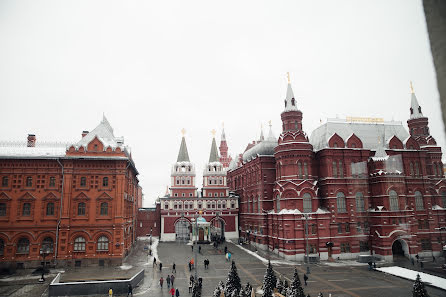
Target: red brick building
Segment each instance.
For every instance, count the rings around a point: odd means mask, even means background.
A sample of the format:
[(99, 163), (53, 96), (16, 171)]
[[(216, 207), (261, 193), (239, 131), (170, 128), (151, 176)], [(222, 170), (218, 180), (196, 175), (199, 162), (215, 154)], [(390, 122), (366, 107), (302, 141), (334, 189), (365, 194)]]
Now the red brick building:
[(161, 219), (160, 210), (160, 203), (156, 201), (155, 207), (151, 208), (139, 208), (137, 215), (137, 221), (136, 236), (138, 237), (147, 236), (151, 235), (155, 237), (159, 237), (160, 233), (160, 217)]
[(101, 123), (91, 132), (83, 131), (81, 140), (74, 144), (52, 143), (39, 143), (34, 135), (28, 135), (28, 143), (0, 143), (0, 258), (2, 267), (32, 267), (40, 264), (42, 260), (41, 251), (47, 251), (48, 255), (45, 260), (52, 264), (75, 266), (120, 264), (130, 250), (135, 239), (136, 205), (138, 194), (138, 172), (123, 139), (114, 136), (112, 127), (104, 116)]
[(441, 235), (441, 228), (446, 228), (446, 183), (443, 176), (441, 157), (441, 149), (429, 133), (428, 118), (423, 115), (415, 94), (411, 93), (410, 117), (408, 121), (409, 134), (400, 122), (385, 122), (381, 119), (353, 118), (345, 120), (331, 119), (316, 129), (309, 139), (302, 126), (303, 113), (299, 109), (290, 84), (288, 84), (284, 110), (281, 115), (282, 123), (282, 133), (278, 139), (273, 136), (271, 130), (268, 137), (249, 144), (242, 156), (231, 163), (228, 173), (228, 185), (240, 198), (240, 218), (241, 234), (259, 247), (272, 250), (286, 258), (293, 259), (303, 259), (307, 249), (310, 256), (322, 259), (335, 258), (355, 258), (362, 254), (366, 255), (375, 254), (389, 261), (395, 255), (414, 255), (427, 256), (438, 255), (446, 240), (446, 233)]
[[(197, 191), (196, 182), (195, 168), (194, 164), (190, 161), (184, 136), (183, 135), (177, 161), (172, 167), (171, 180), (171, 186), (166, 196), (159, 198), (161, 212), (160, 239), (163, 241), (186, 240), (192, 239), (192, 224), (197, 217), (200, 222), (198, 236), (200, 241), (207, 241), (212, 239), (212, 236), (223, 236), (226, 238), (238, 238), (238, 197), (230, 194), (226, 179), (226, 171), (220, 159), (217, 149), (215, 138), (213, 138), (209, 160), (205, 167), (203, 175), (203, 187), (201, 192)], [(222, 143), (219, 147), (224, 147), (227, 141), (222, 137)]]

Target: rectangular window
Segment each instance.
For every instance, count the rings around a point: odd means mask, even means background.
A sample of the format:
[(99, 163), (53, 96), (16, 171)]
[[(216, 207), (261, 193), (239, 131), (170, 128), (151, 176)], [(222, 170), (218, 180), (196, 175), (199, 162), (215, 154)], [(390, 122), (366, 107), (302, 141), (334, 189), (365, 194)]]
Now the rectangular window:
[(341, 178), (345, 177), (344, 176), (343, 164), (342, 161), (339, 161), (339, 177)]
[(0, 203), (0, 216), (6, 216), (6, 212), (7, 208), (6, 207), (6, 203)]
[(350, 231), (350, 227), (349, 223), (345, 223), (345, 230), (348, 234)]
[(356, 226), (357, 230), (357, 233), (362, 233), (361, 222), (357, 222), (357, 228)]
[(431, 241), (428, 239), (421, 239), (421, 247), (423, 251), (428, 250), (432, 250)]
[(369, 251), (369, 245), (368, 241), (361, 241), (359, 242), (360, 246), (360, 252), (365, 252)]
[(49, 186), (51, 187), (55, 187), (55, 183), (56, 179), (55, 177), (50, 177)]
[(343, 231), (342, 227), (342, 223), (338, 223), (338, 232), (340, 235)]
[(24, 203), (23, 205), (22, 212), (22, 216), (30, 216), (31, 208), (31, 204), (29, 203)]
[(335, 161), (333, 161), (332, 166), (332, 171), (333, 177), (335, 177), (336, 179), (337, 175), (337, 162)]
[(350, 251), (350, 244), (348, 243), (341, 243), (341, 253), (350, 253), (351, 249)]
[(317, 225), (316, 224), (312, 224), (311, 226), (312, 234), (316, 234), (317, 232)]

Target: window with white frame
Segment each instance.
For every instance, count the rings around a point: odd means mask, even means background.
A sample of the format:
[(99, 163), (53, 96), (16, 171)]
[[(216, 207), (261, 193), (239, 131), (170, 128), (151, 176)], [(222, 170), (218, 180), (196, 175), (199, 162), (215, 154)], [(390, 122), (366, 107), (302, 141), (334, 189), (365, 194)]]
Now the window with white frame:
[(303, 196), (303, 212), (305, 213), (312, 212), (312, 198), (310, 194), (309, 193), (305, 193)]
[(396, 191), (392, 190), (390, 191), (389, 192), (389, 198), (390, 206), (390, 210), (393, 211), (399, 210), (399, 208), (398, 195)]
[(414, 196), (415, 194), (415, 202), (416, 210), (423, 210), (424, 208), (423, 197), (420, 191), (415, 191)]
[(85, 251), (86, 245), (86, 243), (85, 238), (81, 237), (77, 237), (74, 242), (74, 251), (78, 252), (82, 252)]
[(338, 213), (343, 213), (347, 211), (346, 209), (346, 205), (345, 196), (343, 192), (338, 192), (337, 195), (337, 209)]
[(365, 211), (364, 198), (363, 193), (361, 192), (357, 192), (356, 195), (356, 208), (357, 212), (363, 212)]

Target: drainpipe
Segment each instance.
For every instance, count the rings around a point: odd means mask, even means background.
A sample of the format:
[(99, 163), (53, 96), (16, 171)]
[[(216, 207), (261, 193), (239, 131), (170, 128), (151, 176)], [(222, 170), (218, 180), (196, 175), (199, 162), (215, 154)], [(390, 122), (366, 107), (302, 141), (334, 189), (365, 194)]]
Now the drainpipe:
[(55, 260), (55, 267), (57, 264), (58, 249), (59, 231), (61, 221), (63, 205), (63, 201), (64, 185), (64, 169), (63, 165), (60, 161), (60, 159), (56, 159), (60, 166), (61, 166), (62, 172), (62, 182), (61, 189), (60, 206), (59, 219), (57, 223), (56, 230), (56, 239), (55, 256), (54, 254)]

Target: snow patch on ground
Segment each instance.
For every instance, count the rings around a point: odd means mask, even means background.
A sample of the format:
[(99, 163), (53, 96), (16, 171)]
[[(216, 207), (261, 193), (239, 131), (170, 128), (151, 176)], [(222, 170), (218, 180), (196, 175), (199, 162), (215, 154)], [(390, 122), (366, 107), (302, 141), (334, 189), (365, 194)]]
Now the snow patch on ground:
[(425, 284), (429, 284), (436, 287), (446, 290), (446, 279), (425, 273), (412, 270), (400, 267), (394, 266), (390, 267), (386, 267), (378, 268), (375, 270), (379, 271), (397, 276), (414, 281), (416, 278), (417, 274), (419, 274), (421, 278), (421, 279)]
[(128, 270), (134, 267), (131, 265), (123, 265), (118, 267), (123, 270)]
[(361, 263), (354, 260), (339, 260), (335, 262), (321, 262), (321, 264), (333, 267), (352, 266), (368, 266), (368, 264), (366, 263)]
[[(257, 253), (247, 249), (240, 245), (236, 244), (235, 244), (236, 246), (244, 251), (249, 254), (255, 257), (261, 261), (266, 264), (268, 263), (268, 260), (265, 258), (257, 254)], [(300, 264), (295, 262), (283, 260), (270, 260), (271, 264), (282, 265), (300, 265)], [(227, 241), (231, 242), (230, 240)]]

